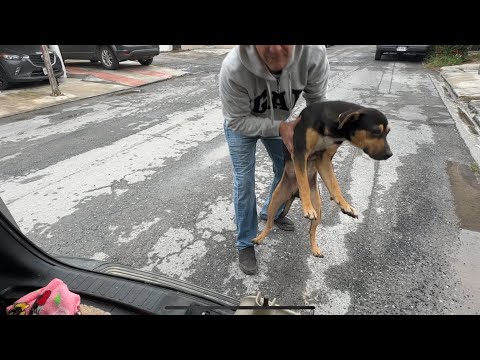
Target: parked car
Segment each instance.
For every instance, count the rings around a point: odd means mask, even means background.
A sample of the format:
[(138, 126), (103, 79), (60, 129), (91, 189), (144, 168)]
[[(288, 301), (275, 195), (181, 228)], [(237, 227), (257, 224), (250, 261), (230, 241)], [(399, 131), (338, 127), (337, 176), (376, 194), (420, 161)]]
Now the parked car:
[[(11, 83), (34, 82), (48, 80), (48, 75), (42, 55), (41, 45), (0, 45), (0, 90), (4, 90), (10, 87)], [(53, 51), (49, 51), (50, 59), (53, 68), (54, 74), (57, 79), (63, 75), (63, 68), (61, 62)]]
[(152, 64), (154, 56), (160, 54), (159, 45), (59, 45), (60, 50), (63, 60), (69, 59), (76, 60), (89, 60), (93, 62), (97, 62), (100, 61), (103, 67), (109, 70), (113, 70), (118, 68), (120, 62), (128, 60), (138, 61), (141, 65), (146, 66)]
[(424, 57), (429, 51), (432, 45), (376, 45), (375, 60), (380, 60), (383, 54), (411, 54)]

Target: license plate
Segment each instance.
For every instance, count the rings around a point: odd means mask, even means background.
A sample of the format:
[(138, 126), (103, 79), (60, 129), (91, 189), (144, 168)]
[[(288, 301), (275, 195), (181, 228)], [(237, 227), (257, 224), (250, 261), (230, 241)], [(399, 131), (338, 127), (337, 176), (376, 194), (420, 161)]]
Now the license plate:
[(43, 71), (44, 75), (48, 75), (47, 69), (45, 68), (43, 68)]
[(407, 47), (397, 47), (397, 51), (406, 51), (407, 49)]

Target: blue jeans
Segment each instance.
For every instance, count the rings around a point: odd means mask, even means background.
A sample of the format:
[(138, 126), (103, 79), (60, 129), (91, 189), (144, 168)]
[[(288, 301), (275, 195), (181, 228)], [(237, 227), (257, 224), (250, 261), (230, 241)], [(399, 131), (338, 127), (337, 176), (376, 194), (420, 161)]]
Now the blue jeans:
[[(239, 250), (253, 245), (252, 240), (257, 236), (258, 228), (258, 224), (255, 189), (255, 165), (256, 145), (259, 138), (264, 145), (273, 163), (274, 180), (271, 186), (268, 198), (261, 211), (261, 217), (266, 219), (268, 207), (272, 194), (282, 177), (284, 166), (283, 143), (281, 137), (263, 137), (257, 136), (253, 137), (245, 136), (228, 128), (225, 120), (224, 127), (225, 136), (228, 145), (233, 167), (234, 197), (235, 220), (237, 229), (237, 235), (236, 246)], [(276, 219), (280, 215), (284, 208), (284, 203), (276, 213)]]

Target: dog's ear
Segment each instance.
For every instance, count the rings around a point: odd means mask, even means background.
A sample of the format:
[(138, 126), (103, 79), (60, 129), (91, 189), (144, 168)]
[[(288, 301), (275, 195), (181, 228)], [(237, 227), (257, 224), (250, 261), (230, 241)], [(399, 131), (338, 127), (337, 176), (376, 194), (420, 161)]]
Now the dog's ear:
[(346, 124), (350, 122), (358, 120), (360, 116), (360, 112), (358, 111), (353, 111), (349, 110), (351, 111), (346, 111), (340, 114), (339, 117), (339, 123), (338, 130), (339, 130)]

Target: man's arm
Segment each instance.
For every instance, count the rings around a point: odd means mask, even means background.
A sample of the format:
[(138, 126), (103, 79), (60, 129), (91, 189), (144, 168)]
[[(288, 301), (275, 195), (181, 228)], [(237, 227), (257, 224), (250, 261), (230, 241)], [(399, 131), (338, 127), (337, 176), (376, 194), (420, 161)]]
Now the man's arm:
[(285, 121), (289, 122), (295, 120), (306, 106), (314, 103), (326, 100), (326, 95), (328, 87), (328, 82), (330, 71), (329, 61), (326, 54), (326, 48), (323, 46), (320, 50), (321, 52), (320, 61), (311, 65), (308, 74), (307, 84), (304, 90), (300, 96), (291, 112), (289, 118)]
[(280, 122), (267, 118), (258, 117), (251, 114), (249, 94), (246, 89), (233, 81), (234, 77), (229, 74), (227, 69), (222, 68), (220, 72), (220, 97), (222, 104), (223, 115), (231, 129), (246, 136), (262, 136), (266, 137), (275, 136), (279, 136), (279, 130)]
[(304, 90), (303, 95), (305, 98), (307, 106), (313, 103), (320, 102), (326, 100), (326, 96), (328, 85), (328, 81), (330, 73), (330, 68), (325, 46), (320, 46), (320, 53), (314, 57), (321, 60), (317, 63), (312, 64), (309, 70), (308, 75), (307, 85)]
[(286, 122), (290, 122), (296, 120), (301, 112), (306, 106), (306, 100), (303, 96), (303, 92), (302, 92), (294, 106)]
[(307, 105), (326, 100), (326, 94), (328, 86), (328, 81), (330, 69), (325, 47), (324, 46), (320, 48), (322, 56), (318, 57), (321, 60), (317, 63), (312, 64), (309, 70), (307, 84), (304, 90), (298, 99), (288, 118), (285, 122), (282, 122), (279, 131), (283, 141), (288, 150), (292, 153), (293, 151), (293, 138), (294, 128), (300, 120), (299, 116), (301, 112)]
[(293, 153), (293, 139), (294, 129), (297, 124), (300, 120), (302, 118), (298, 117), (297, 118), (291, 121), (281, 121), (279, 129), (279, 133), (285, 145), (290, 153)]

